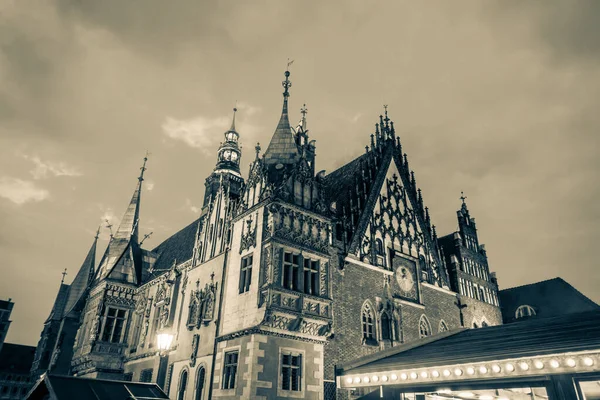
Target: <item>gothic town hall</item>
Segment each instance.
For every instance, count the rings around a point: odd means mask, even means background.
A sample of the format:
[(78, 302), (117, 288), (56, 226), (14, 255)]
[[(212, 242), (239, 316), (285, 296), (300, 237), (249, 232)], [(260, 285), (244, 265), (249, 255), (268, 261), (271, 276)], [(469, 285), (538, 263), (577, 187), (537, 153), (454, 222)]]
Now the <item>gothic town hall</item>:
[(62, 283), (52, 310), (44, 325), (32, 370), (34, 374), (67, 374), (82, 377), (159, 383), (172, 399), (266, 399), (279, 398), (334, 399), (336, 366), (362, 356), (453, 329), (501, 324), (497, 281), (489, 269), (486, 253), (464, 199), (457, 213), (459, 230), (439, 237), (389, 115), (380, 116), (370, 137), (365, 136), (365, 153), (331, 173), (315, 171), (316, 147), (307, 130), (305, 109), (296, 128), (289, 123), (288, 110), (291, 83), (285, 71), (282, 114), (264, 153), (258, 145), (247, 178), (240, 173), (240, 137), (234, 119), (217, 152), (217, 164), (205, 181), (205, 193), (200, 217), (153, 249), (143, 248), (138, 231), (143, 219), (140, 207), (146, 160), (120, 223), (96, 267), (96, 239), (71, 285)]

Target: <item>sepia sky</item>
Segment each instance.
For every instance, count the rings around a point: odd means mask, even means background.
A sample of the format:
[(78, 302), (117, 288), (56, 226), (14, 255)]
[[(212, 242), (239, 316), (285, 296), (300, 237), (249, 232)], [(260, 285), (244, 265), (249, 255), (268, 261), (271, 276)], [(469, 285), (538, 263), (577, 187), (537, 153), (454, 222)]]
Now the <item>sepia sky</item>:
[[(283, 78), (287, 59), (291, 58), (291, 122), (297, 122), (301, 105), (307, 103), (310, 134), (317, 142), (317, 169), (331, 171), (361, 154), (386, 103), (440, 236), (455, 230), (460, 191), (464, 191), (501, 289), (560, 276), (595, 301), (600, 303), (600, 277), (596, 242), (600, 233), (600, 115), (597, 102), (600, 91), (600, 1), (386, 1), (304, 1), (3, 0), (0, 9), (0, 298), (13, 298), (15, 305), (7, 341), (35, 345), (56, 295), (64, 267), (69, 284), (84, 259), (99, 224), (105, 219), (117, 224), (131, 196), (145, 152), (150, 151), (141, 211), (140, 233), (154, 232), (143, 246), (150, 249), (197, 217), (202, 199), (204, 179), (215, 165), (216, 149), (230, 123), (232, 106), (238, 105), (237, 127), (243, 144), (242, 166), (245, 174), (257, 141), (265, 149), (279, 119)], [(107, 245), (108, 231), (103, 228), (98, 247), (98, 259)]]

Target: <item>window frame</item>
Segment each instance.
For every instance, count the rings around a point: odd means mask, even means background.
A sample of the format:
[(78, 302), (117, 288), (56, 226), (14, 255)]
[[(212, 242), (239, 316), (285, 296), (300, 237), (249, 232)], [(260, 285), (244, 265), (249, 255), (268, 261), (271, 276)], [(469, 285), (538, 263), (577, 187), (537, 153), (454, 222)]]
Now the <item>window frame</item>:
[[(518, 307), (517, 308), (515, 312), (515, 319), (522, 319), (529, 318), (537, 316), (537, 312), (536, 312), (535, 308), (527, 304), (523, 304)], [(525, 309), (527, 312), (527, 314), (524, 313)]]
[[(108, 343), (112, 343), (117, 344), (122, 343), (125, 331), (126, 331), (126, 323), (128, 318), (129, 310), (117, 307), (110, 305), (106, 305), (103, 317), (103, 323), (102, 330), (100, 336), (100, 341)], [(109, 321), (112, 321), (109, 329), (111, 331), (107, 339), (105, 340), (107, 326), (109, 326)], [(118, 338), (115, 342), (115, 334), (119, 321), (122, 321), (118, 331)], [(113, 310), (115, 311), (115, 315), (110, 317), (109, 313)], [(123, 316), (119, 317), (119, 312), (123, 312)]]
[(376, 320), (374, 310), (369, 301), (365, 301), (362, 306), (360, 315), (361, 331), (361, 335), (363, 344), (377, 345), (377, 331)]
[[(296, 348), (280, 347), (279, 350), (278, 369), (277, 392), (278, 397), (304, 398), (306, 395), (306, 381), (305, 377), (306, 365), (305, 359), (306, 359), (304, 350)], [(300, 390), (291, 390), (291, 369), (290, 372), (290, 389), (283, 389), (283, 355), (288, 355), (301, 358), (298, 367), (299, 373), (298, 380), (299, 378), (298, 389)]]
[(240, 266), (239, 289), (239, 294), (247, 293), (250, 289), (252, 278), (253, 253), (251, 253), (243, 257), (242, 257)]
[[(432, 335), (432, 332), (431, 325), (428, 319), (425, 314), (422, 314), (419, 319), (419, 323), (418, 327), (419, 331), (419, 339), (426, 338)], [(425, 327), (427, 332), (424, 335), (422, 327)]]
[[(240, 347), (236, 348), (226, 349), (223, 352), (223, 356), (221, 376), (221, 389), (227, 391), (236, 389), (239, 373), (239, 363)], [(225, 377), (227, 370), (227, 368), (232, 366), (234, 364), (227, 364), (227, 355), (235, 353), (236, 355), (235, 369), (232, 386), (225, 387), (225, 381), (226, 383)], [(230, 378), (226, 381), (230, 383)]]

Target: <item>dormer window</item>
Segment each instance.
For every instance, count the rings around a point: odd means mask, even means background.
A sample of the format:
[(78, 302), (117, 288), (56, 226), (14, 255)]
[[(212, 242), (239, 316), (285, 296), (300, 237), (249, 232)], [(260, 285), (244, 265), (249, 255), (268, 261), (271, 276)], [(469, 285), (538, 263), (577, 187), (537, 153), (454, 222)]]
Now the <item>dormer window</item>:
[(518, 319), (531, 317), (536, 316), (536, 312), (533, 307), (532, 307), (528, 305), (522, 305), (517, 308), (517, 309), (515, 313), (515, 318)]

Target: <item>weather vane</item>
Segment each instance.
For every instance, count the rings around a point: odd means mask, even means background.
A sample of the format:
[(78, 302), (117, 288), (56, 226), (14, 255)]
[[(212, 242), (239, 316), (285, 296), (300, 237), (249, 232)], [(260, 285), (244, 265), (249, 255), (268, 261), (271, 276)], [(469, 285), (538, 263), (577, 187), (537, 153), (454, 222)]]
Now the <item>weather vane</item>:
[(464, 192), (462, 191), (461, 190), (461, 195), (460, 199), (461, 199), (463, 204), (465, 204), (465, 200), (468, 198), (465, 196), (464, 197)]
[(111, 240), (113, 239), (113, 235), (112, 226), (114, 225), (110, 224), (110, 223), (108, 219), (105, 219), (106, 225), (107, 223), (106, 227), (109, 229), (110, 233), (110, 238)]

